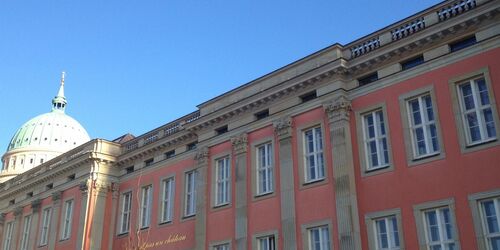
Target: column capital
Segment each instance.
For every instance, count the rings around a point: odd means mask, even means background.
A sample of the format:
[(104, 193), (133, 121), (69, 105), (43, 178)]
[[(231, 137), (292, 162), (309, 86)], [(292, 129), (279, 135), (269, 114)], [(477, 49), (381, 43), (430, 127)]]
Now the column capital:
[(79, 189), (82, 193), (83, 194), (88, 192), (89, 186), (88, 181), (82, 181), (79, 185)]
[(293, 126), (292, 122), (292, 118), (290, 116), (286, 116), (278, 119), (273, 122), (274, 129), (277, 136), (279, 140), (285, 139), (291, 137), (292, 135), (292, 126)]
[(6, 213), (0, 213), (0, 225), (3, 225), (5, 221)]
[(241, 134), (231, 138), (231, 142), (233, 150), (233, 151), (235, 154), (239, 154), (246, 153), (247, 151), (248, 145), (247, 147), (248, 141), (248, 137), (247, 133), (243, 133)]
[(36, 199), (32, 201), (31, 204), (31, 208), (33, 212), (34, 213), (39, 211), (41, 207), (41, 204), (42, 200), (40, 199)]
[(16, 218), (22, 215), (23, 211), (23, 207), (19, 206), (15, 208), (13, 212), (13, 213)]
[(350, 117), (350, 113), (352, 110), (351, 101), (344, 95), (342, 95), (337, 97), (333, 100), (323, 104), (324, 109), (329, 119), (329, 122), (332, 123), (344, 120), (345, 121), (349, 121)]
[(59, 201), (61, 199), (62, 195), (62, 191), (56, 191), (52, 193), (51, 196), (53, 202)]
[(203, 147), (199, 149), (198, 150), (194, 158), (194, 159), (199, 167), (200, 166), (208, 165), (209, 153), (208, 147)]

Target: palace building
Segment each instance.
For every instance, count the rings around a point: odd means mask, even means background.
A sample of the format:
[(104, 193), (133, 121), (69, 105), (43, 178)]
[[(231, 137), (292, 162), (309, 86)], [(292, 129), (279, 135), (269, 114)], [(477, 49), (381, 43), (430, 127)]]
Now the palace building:
[(335, 44), (198, 105), (197, 110), (137, 137), (128, 134), (114, 140), (90, 139), (84, 128), (65, 113), (64, 77), (57, 95), (52, 102), (52, 112), (31, 119), (16, 132), (2, 158), (3, 167), (0, 176), (0, 246), (2, 250), (87, 249), (264, 250), (360, 250), (405, 249), (500, 250), (500, 0), (448, 0), (345, 45)]

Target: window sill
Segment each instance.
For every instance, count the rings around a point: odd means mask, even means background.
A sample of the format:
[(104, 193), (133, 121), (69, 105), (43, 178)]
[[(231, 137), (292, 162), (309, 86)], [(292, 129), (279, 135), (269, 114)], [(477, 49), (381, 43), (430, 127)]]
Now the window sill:
[(123, 238), (128, 236), (129, 234), (129, 232), (122, 232), (124, 233), (120, 233), (115, 236), (118, 238)]
[(381, 167), (373, 168), (368, 170), (368, 169), (363, 172), (362, 173), (362, 177), (368, 177), (385, 173), (389, 172), (394, 170), (394, 167), (389, 164)]
[(274, 197), (275, 197), (275, 193), (274, 190), (269, 192), (259, 194), (255, 194), (253, 197), (252, 201), (259, 201), (267, 199)]
[(492, 139), (491, 139), (479, 142), (472, 144), (462, 145), (461, 149), (461, 153), (464, 154), (472, 152), (475, 152), (493, 147), (500, 145), (500, 140), (499, 142), (498, 138), (494, 138)]
[(326, 177), (322, 177), (324, 178), (313, 180), (309, 180), (311, 181), (301, 183), (300, 188), (298, 189), (302, 190), (304, 189), (313, 188), (322, 185), (326, 184), (327, 183), (327, 179)]
[(181, 222), (189, 220), (194, 220), (196, 218), (196, 214), (192, 214), (188, 215), (184, 215), (181, 219)]
[(475, 147), (486, 144), (491, 143), (497, 141), (497, 138), (493, 138), (491, 139), (485, 140), (478, 142), (473, 143), (469, 143), (466, 145), (466, 149)]

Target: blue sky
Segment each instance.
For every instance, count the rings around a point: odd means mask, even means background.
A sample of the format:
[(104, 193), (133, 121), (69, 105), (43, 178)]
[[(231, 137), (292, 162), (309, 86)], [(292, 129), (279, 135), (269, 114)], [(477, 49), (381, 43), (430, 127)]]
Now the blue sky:
[(18, 127), (36, 115), (50, 111), (52, 99), (57, 92), (61, 71), (66, 71), (66, 96), (68, 100), (67, 113), (79, 121), (87, 130), (92, 138), (113, 139), (128, 132), (139, 135), (195, 110), (197, 105), (201, 103), (334, 43), (345, 44), (440, 2), (435, 0), (387, 0), (373, 1), (295, 0), (291, 1), (239, 0), (172, 1), (166, 0), (103, 0), (90, 1), (35, 0), (29, 1), (1, 0), (0, 8), (0, 155), (4, 151)]

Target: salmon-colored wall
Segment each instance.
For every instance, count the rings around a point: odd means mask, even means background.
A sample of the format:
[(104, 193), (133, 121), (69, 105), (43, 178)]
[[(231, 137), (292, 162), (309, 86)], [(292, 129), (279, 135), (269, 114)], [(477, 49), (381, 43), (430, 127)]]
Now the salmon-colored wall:
[[(55, 249), (68, 249), (76, 247), (77, 236), (78, 230), (78, 226), (80, 225), (81, 203), (82, 202), (81, 193), (78, 186), (76, 186), (66, 190), (62, 193), (60, 209), (59, 215), (57, 221), (58, 221), (57, 225), (53, 225), (51, 225), (52, 228), (56, 226), (57, 230), (57, 233)], [(73, 199), (73, 217), (71, 227), (71, 231), (70, 238), (64, 241), (60, 241), (61, 223), (64, 217), (65, 207), (64, 202), (69, 199)]]
[[(430, 71), (418, 76), (358, 98), (352, 101), (352, 106), (354, 111), (360, 110), (382, 102), (386, 103), (389, 130), (394, 170), (374, 176), (361, 177), (357, 137), (363, 135), (354, 135), (352, 139), (356, 176), (359, 211), (362, 235), (363, 249), (368, 248), (366, 228), (363, 217), (366, 213), (394, 208), (401, 208), (404, 240), (406, 246), (418, 246), (418, 241), (413, 206), (425, 202), (453, 198), (455, 202), (455, 214), (461, 247), (463, 249), (476, 249), (476, 242), (471, 212), (468, 201), (468, 195), (479, 192), (500, 188), (500, 169), (498, 165), (500, 161), (500, 147), (496, 146), (491, 148), (468, 153), (461, 153), (458, 137), (458, 130), (455, 121), (449, 84), (450, 79), (488, 67), (494, 94), (497, 102), (497, 110), (500, 110), (500, 60), (500, 49), (495, 49), (444, 67)], [(426, 86), (433, 86), (436, 99), (434, 106), (438, 110), (443, 142), (442, 152), (446, 155), (444, 159), (414, 166), (408, 166), (404, 144), (402, 120), (398, 97), (413, 90), (421, 88)], [(356, 120), (351, 118), (351, 131), (356, 131)]]

